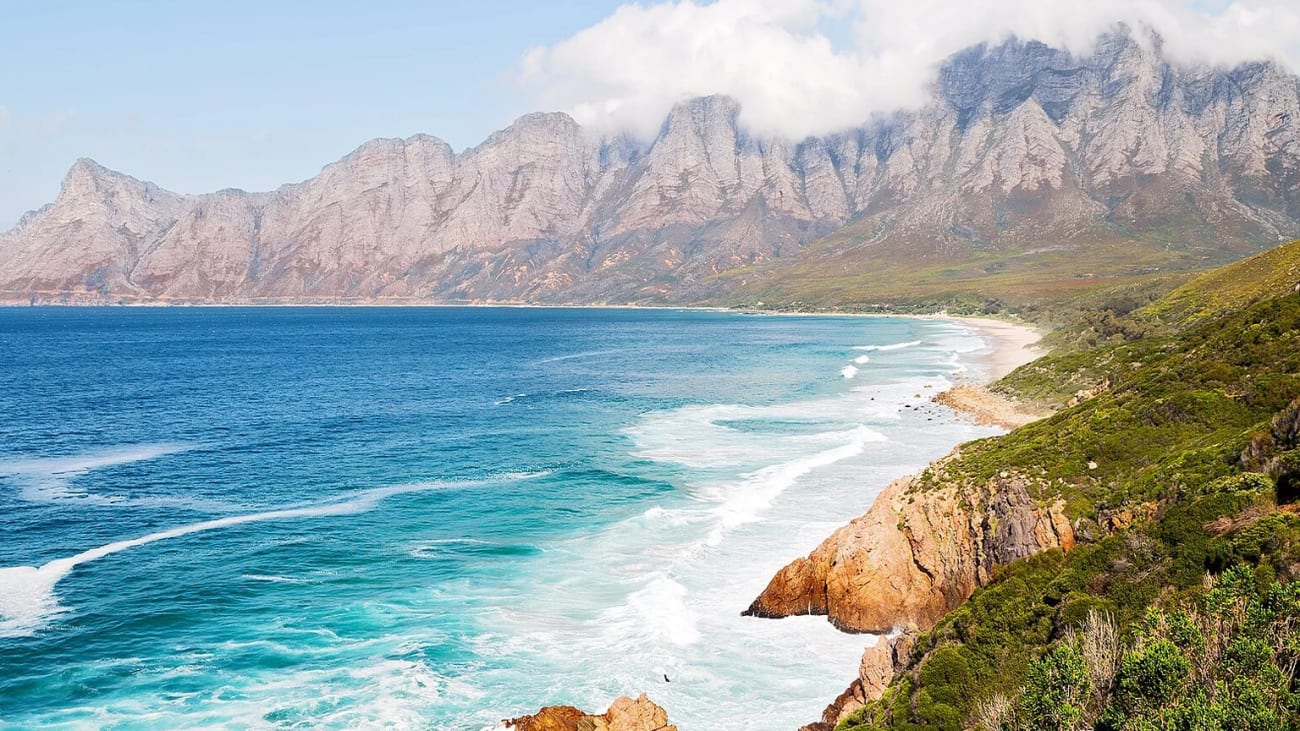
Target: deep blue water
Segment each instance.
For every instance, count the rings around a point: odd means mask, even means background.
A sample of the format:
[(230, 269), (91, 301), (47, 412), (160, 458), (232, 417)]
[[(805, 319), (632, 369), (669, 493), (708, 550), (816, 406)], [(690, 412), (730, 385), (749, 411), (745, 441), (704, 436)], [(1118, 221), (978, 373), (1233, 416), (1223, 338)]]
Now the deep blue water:
[[(811, 548), (836, 523), (863, 511), (882, 485), (970, 437), (985, 433), (928, 404), (928, 397), (968, 364), (981, 342), (951, 322), (903, 319), (753, 316), (701, 311), (513, 308), (33, 309), (0, 309), (0, 517), (0, 701), (2, 728), (492, 728), (500, 718), (559, 701), (600, 708), (617, 694), (649, 691), (685, 729), (792, 728), (811, 719), (850, 679), (865, 640), (838, 635), (819, 619), (742, 620), (736, 615), (784, 561)], [(771, 709), (758, 719), (739, 713), (756, 705)]]

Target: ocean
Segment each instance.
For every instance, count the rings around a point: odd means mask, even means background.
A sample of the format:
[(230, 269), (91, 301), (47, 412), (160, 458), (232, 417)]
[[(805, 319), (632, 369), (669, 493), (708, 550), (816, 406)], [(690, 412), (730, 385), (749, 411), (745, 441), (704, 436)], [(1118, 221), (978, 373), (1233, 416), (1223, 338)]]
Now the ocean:
[(684, 310), (493, 308), (0, 308), (0, 729), (358, 728), (496, 729), (502, 719), (561, 703), (601, 712), (617, 695), (647, 692), (684, 731), (791, 730), (814, 719), (854, 676), (867, 636), (844, 635), (817, 616), (767, 621), (739, 616), (776, 570), (864, 511), (889, 480), (916, 470), (962, 441), (991, 434), (928, 400), (956, 379), (976, 375), (986, 343), (960, 323), (938, 319), (779, 316)]

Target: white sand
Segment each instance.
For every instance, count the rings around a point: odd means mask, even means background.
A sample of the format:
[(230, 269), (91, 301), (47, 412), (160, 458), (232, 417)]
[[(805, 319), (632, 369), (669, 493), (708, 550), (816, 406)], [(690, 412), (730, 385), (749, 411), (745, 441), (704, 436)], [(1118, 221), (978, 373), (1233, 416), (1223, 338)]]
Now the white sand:
[(1046, 350), (1038, 346), (1043, 334), (1031, 325), (990, 318), (964, 317), (948, 317), (972, 328), (990, 343), (992, 350), (982, 358), (984, 377), (989, 381), (996, 381), (1021, 366), (1046, 354)]

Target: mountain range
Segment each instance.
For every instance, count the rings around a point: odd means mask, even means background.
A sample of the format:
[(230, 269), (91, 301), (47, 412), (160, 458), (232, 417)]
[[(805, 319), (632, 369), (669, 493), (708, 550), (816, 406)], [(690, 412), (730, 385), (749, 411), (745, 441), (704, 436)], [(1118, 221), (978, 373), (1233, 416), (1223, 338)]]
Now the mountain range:
[(739, 104), (719, 95), (678, 103), (651, 141), (593, 133), (562, 113), (530, 114), (463, 153), (431, 136), (371, 140), (309, 180), (256, 194), (232, 189), (199, 195), (180, 195), (82, 159), (71, 167), (55, 200), (0, 236), (0, 302), (317, 302), (774, 303), (808, 299), (840, 305), (916, 294), (897, 289), (900, 277), (939, 292), (953, 281), (977, 282), (1015, 276), (1065, 282), (1122, 277), (1151, 271), (1203, 268), (1259, 251), (1300, 233), (1300, 79), (1279, 65), (1261, 61), (1230, 69), (1174, 64), (1156, 36), (1120, 30), (1100, 38), (1091, 54), (1079, 56), (1032, 41), (1010, 40), (960, 51), (942, 65), (927, 106), (878, 117), (838, 134), (795, 141), (752, 136), (739, 123)]

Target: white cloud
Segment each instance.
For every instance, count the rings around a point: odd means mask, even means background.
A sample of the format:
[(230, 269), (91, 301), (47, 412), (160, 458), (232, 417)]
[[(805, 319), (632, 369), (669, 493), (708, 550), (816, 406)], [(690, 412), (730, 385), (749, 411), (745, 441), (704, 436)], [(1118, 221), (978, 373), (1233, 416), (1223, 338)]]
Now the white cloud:
[(1229, 65), (1266, 57), (1300, 68), (1300, 5), (1294, 0), (858, 0), (719, 0), (709, 4), (683, 1), (623, 5), (607, 18), (555, 45), (532, 50), (520, 62), (517, 77), (544, 108), (568, 111), (583, 123), (604, 130), (624, 129), (643, 136), (651, 135), (674, 102), (720, 92), (742, 102), (741, 123), (757, 134), (799, 138), (858, 125), (873, 115), (924, 103), (938, 63), (955, 51), (983, 41), (997, 42), (1011, 35), (1038, 40), (1079, 53), (1087, 52), (1098, 35), (1120, 23), (1156, 29), (1164, 39), (1166, 52), (1177, 62)]
[(11, 121), (12, 115), (7, 106), (0, 105), (0, 127), (7, 127)]

